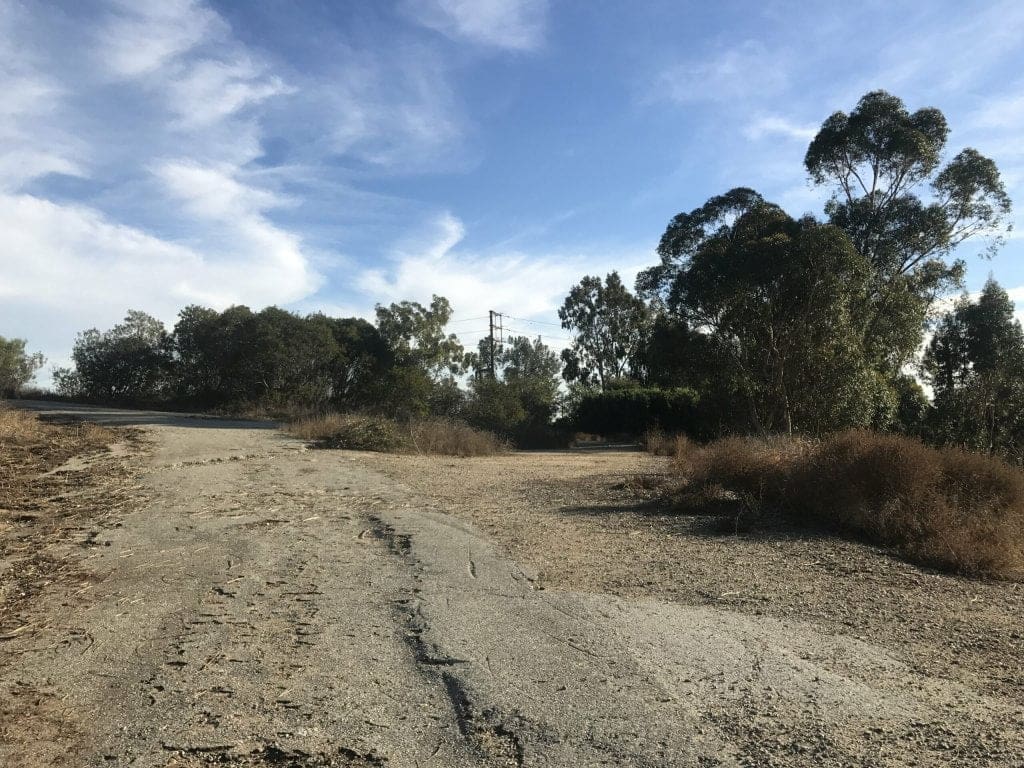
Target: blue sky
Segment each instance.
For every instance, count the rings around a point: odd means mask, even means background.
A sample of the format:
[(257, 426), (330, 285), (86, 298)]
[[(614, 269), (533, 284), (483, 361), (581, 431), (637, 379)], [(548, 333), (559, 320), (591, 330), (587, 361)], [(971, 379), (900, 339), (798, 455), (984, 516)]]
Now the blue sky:
[[(465, 343), (475, 344), (488, 308), (512, 314), (511, 328), (544, 334), (557, 348), (567, 333), (550, 325), (560, 300), (582, 275), (619, 269), (627, 280), (655, 261), (654, 246), (670, 217), (736, 185), (752, 186), (793, 213), (820, 212), (827, 192), (809, 187), (800, 161), (817, 126), (835, 109), (851, 109), (863, 92), (882, 87), (902, 97), (911, 109), (937, 105), (951, 122), (950, 154), (970, 145), (996, 159), (1019, 212), (1024, 209), (1024, 4), (1017, 2), (723, 2), (719, 3), (508, 0), (223, 1), (127, 0), (40, 2), (0, 0), (0, 223), (3, 234), (0, 335), (25, 337), (55, 364), (65, 363), (76, 331), (115, 324), (130, 307), (148, 311), (171, 324), (182, 305), (276, 304), (297, 310), (369, 316), (375, 303), (444, 295), (452, 301)], [(976, 290), (991, 272), (1024, 305), (1024, 226), (990, 262), (974, 257), (984, 244), (967, 245), (968, 287)]]

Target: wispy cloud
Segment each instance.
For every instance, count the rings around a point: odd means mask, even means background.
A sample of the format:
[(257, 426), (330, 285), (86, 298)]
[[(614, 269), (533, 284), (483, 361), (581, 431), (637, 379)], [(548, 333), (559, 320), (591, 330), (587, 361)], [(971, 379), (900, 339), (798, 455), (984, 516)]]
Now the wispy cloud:
[[(271, 220), (270, 213), (291, 201), (249, 177), (245, 166), (260, 153), (260, 119), (252, 110), (271, 98), (290, 94), (290, 89), (269, 65), (232, 36), (230, 28), (214, 11), (196, 2), (133, 2), (106, 3), (105, 13), (91, 16), (75, 34), (93, 46), (76, 52), (75, 69), (32, 48), (16, 58), (0, 44), (0, 80), (11, 96), (0, 109), (0, 133), (6, 152), (0, 152), (0, 225), (7, 233), (4, 250), (12, 266), (5, 270), (0, 318), (6, 330), (46, 341), (60, 337), (65, 351), (75, 332), (89, 324), (104, 325), (116, 321), (130, 305), (170, 320), (182, 305), (193, 302), (222, 307), (238, 301), (258, 305), (293, 302), (314, 293), (321, 281), (300, 236)], [(75, 175), (102, 187), (117, 179), (119, 190), (133, 190), (133, 199), (107, 207), (102, 199), (71, 202), (47, 199), (48, 177), (57, 174)], [(45, 14), (27, 10), (19, 15), (0, 15), (0, 26), (16, 25), (16, 31), (47, 27)], [(130, 210), (136, 218), (159, 220), (160, 235), (119, 219)]]
[(758, 140), (765, 137), (778, 136), (805, 143), (809, 142), (817, 134), (818, 126), (814, 124), (800, 123), (779, 115), (765, 115), (755, 119), (744, 128), (744, 135), (751, 140)]
[(272, 97), (294, 92), (282, 78), (267, 74), (265, 68), (245, 54), (228, 61), (202, 60), (182, 69), (166, 83), (171, 108), (178, 113), (181, 124), (187, 128), (200, 128), (214, 124), (247, 108), (258, 104)]
[(755, 95), (766, 97), (783, 89), (789, 81), (789, 59), (782, 50), (769, 48), (759, 41), (747, 40), (736, 45), (694, 55), (662, 70), (656, 79), (656, 87), (647, 97), (654, 99), (666, 99), (683, 104), (702, 102), (719, 102), (745, 100)]
[(407, 0), (404, 6), (408, 15), (422, 25), (440, 32), (452, 38), (465, 40), (481, 45), (513, 50), (534, 50), (543, 43), (545, 31), (547, 10), (547, 0)]
[(320, 110), (319, 118), (329, 126), (328, 148), (331, 152), (385, 168), (397, 168), (406, 172), (434, 167), (441, 161), (460, 162), (452, 156), (464, 133), (463, 118), (451, 85), (445, 62), (435, 51), (424, 45), (413, 45), (385, 56), (375, 52), (343, 47), (338, 51), (339, 64), (326, 84), (313, 88), (314, 108)]
[(109, 17), (96, 32), (97, 44), (95, 48), (98, 62), (114, 77), (135, 78), (157, 72), (173, 59), (212, 39), (229, 35), (228, 26), (218, 14), (193, 0), (114, 0)]

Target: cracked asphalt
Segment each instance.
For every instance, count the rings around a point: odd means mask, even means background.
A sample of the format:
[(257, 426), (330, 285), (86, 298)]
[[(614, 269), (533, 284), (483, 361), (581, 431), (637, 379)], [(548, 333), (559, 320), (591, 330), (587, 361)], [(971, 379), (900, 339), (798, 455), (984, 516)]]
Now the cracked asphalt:
[[(0, 765), (9, 766), (396, 766), (732, 766), (760, 764), (743, 745), (744, 718), (759, 710), (785, 712), (797, 726), (854, 721), (858, 727), (927, 718), (933, 709), (927, 695), (876, 683), (909, 673), (870, 642), (819, 634), (798, 624), (715, 609), (538, 588), (533, 578), (478, 531), (351, 454), (311, 449), (263, 425), (81, 407), (75, 414), (102, 422), (142, 427), (151, 445), (138, 477), (146, 500), (80, 543), (94, 585), (83, 596), (55, 585), (34, 610), (51, 618), (48, 637), (12, 638), (0, 651), (16, 655), (3, 683), (27, 701), (19, 743), (0, 744)], [(990, 719), (1019, 729), (1021, 713), (961, 689), (950, 693)], [(791, 750), (794, 764), (838, 766), (809, 742)], [(905, 754), (870, 764), (911, 765)], [(938, 755), (912, 761), (920, 765), (943, 765)], [(953, 685), (930, 679), (928, 692)]]

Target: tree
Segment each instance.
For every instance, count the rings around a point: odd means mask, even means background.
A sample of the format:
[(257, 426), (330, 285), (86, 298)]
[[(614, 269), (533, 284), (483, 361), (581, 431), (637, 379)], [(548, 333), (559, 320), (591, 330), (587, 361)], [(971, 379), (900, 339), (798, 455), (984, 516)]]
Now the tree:
[(721, 365), (718, 381), (742, 395), (752, 428), (760, 432), (803, 430), (816, 433), (842, 426), (870, 423), (877, 404), (876, 382), (854, 329), (858, 310), (868, 290), (870, 267), (840, 228), (818, 223), (810, 216), (796, 221), (752, 190), (739, 188), (713, 199), (688, 214), (679, 214), (670, 223), (658, 247), (662, 263), (639, 275), (638, 288), (665, 312), (677, 318), (676, 335), (684, 334), (692, 348), (700, 348), (689, 337), (699, 333), (709, 358)]
[(499, 360), (504, 381), (516, 394), (526, 414), (526, 424), (534, 428), (546, 427), (552, 422), (559, 408), (560, 369), (561, 363), (559, 356), (539, 339), (531, 341), (525, 337), (511, 337)]
[(168, 383), (171, 361), (170, 337), (161, 321), (141, 311), (129, 310), (123, 322), (103, 333), (94, 328), (80, 333), (74, 343), (72, 357), (75, 367), (74, 372), (64, 370), (55, 372), (58, 388), (66, 394), (74, 394), (109, 401), (146, 401), (158, 396), (165, 391)]
[(455, 334), (445, 334), (445, 328), (451, 318), (452, 310), (447, 298), (434, 295), (429, 307), (423, 307), (420, 303), (405, 301), (387, 307), (376, 305), (377, 328), (394, 356), (397, 366), (421, 368), (433, 377), (447, 377), (456, 375), (462, 371), (463, 349)]
[(607, 275), (603, 283), (598, 276), (585, 276), (580, 283), (572, 288), (558, 312), (562, 327), (575, 332), (574, 344), (562, 352), (563, 368), (562, 375), (567, 381), (599, 386), (603, 389), (615, 380), (637, 372), (631, 367), (630, 362), (638, 360), (650, 325), (651, 316), (647, 306), (624, 286), (616, 271)]
[(989, 279), (975, 303), (963, 297), (953, 311), (943, 317), (927, 349), (921, 366), (934, 392), (934, 405), (930, 426), (931, 437), (938, 442), (954, 444), (991, 453), (1001, 453), (1019, 462), (1024, 458), (1024, 332), (1014, 315), (1014, 306), (1008, 294), (994, 280)]
[(27, 340), (15, 338), (10, 339), (0, 336), (0, 394), (8, 397), (17, 395), (20, 390), (31, 381), (36, 372), (45, 364), (45, 357), (39, 352), (30, 354), (26, 352)]
[(468, 421), (477, 426), (514, 437), (525, 428), (540, 429), (549, 425), (557, 410), (559, 389), (558, 373), (560, 366), (559, 357), (538, 339), (531, 342), (527, 337), (512, 337), (495, 352), (495, 378), (490, 378), (490, 338), (480, 340), (478, 353), (467, 357), (477, 373), (470, 383), (471, 393), (464, 410)]
[(464, 349), (455, 334), (445, 334), (445, 328), (453, 312), (448, 300), (434, 295), (429, 307), (406, 301), (386, 307), (376, 306), (377, 329), (388, 349), (393, 364), (390, 370), (377, 381), (373, 399), (377, 408), (390, 415), (404, 418), (429, 415), (453, 416), (462, 405), (462, 396), (454, 377), (463, 371)]
[(900, 99), (882, 90), (864, 95), (851, 113), (835, 112), (823, 124), (806, 152), (805, 166), (815, 184), (832, 186), (834, 194), (825, 209), (831, 223), (843, 229), (872, 267), (870, 290), (860, 330), (873, 358), (890, 372), (896, 374), (913, 356), (920, 344), (927, 313), (936, 297), (960, 285), (965, 267), (961, 259), (947, 260), (957, 246), (976, 236), (989, 236), (988, 255), (999, 246), (1011, 205), (995, 163), (969, 147), (941, 165), (949, 131), (945, 117), (939, 109), (927, 108), (910, 113)]
[(318, 407), (332, 397), (336, 380), (339, 349), (332, 326), (320, 316), (305, 318), (276, 307), (268, 307), (256, 313), (243, 306), (230, 307), (222, 313), (191, 305), (182, 311), (174, 330), (176, 396), (203, 405), (245, 405)]
[(338, 348), (331, 364), (331, 400), (340, 407), (369, 406), (375, 382), (393, 365), (392, 353), (378, 329), (362, 318), (331, 318), (321, 314), (310, 316), (309, 322), (322, 324), (330, 331)]

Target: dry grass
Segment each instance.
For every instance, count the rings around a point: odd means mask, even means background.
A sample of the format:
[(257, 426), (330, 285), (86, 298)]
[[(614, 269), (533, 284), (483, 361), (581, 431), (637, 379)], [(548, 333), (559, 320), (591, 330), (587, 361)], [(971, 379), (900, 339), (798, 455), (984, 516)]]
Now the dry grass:
[[(118, 514), (135, 501), (128, 484), (135, 453), (112, 454), (106, 447), (116, 442), (138, 446), (138, 436), (130, 430), (106, 428), (83, 422), (54, 423), (40, 420), (35, 414), (0, 407), (0, 559), (9, 566), (0, 573), (0, 638), (40, 629), (27, 619), (38, 594), (55, 584), (84, 582), (87, 578), (77, 558), (57, 546), (82, 536), (83, 526), (93, 526)], [(75, 456), (77, 464), (67, 464)]]
[(1014, 577), (1024, 572), (1024, 473), (997, 458), (969, 453), (954, 448), (934, 449), (914, 439), (865, 431), (849, 431), (819, 442), (796, 439), (725, 438), (702, 447), (684, 444), (672, 455), (676, 478), (682, 481), (675, 502), (690, 511), (720, 512), (724, 501), (736, 507), (732, 523), (737, 531), (756, 526), (764, 514), (780, 514), (797, 523), (825, 528), (893, 548), (911, 561), (963, 574)]
[(298, 438), (313, 441), (322, 447), (395, 453), (418, 453), (467, 457), (492, 455), (508, 450), (508, 445), (491, 433), (473, 428), (463, 423), (439, 419), (417, 420), (401, 423), (383, 417), (360, 414), (333, 414), (302, 419), (287, 424), (286, 432)]
[(642, 438), (641, 445), (644, 450), (652, 455), (676, 457), (690, 452), (694, 445), (685, 434), (668, 434), (657, 428), (646, 430)]

